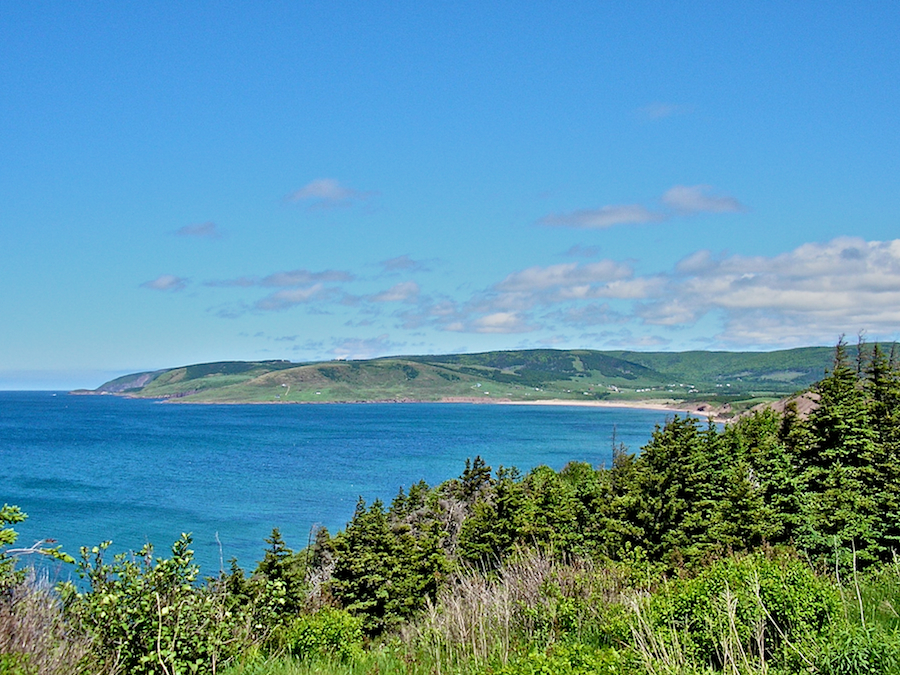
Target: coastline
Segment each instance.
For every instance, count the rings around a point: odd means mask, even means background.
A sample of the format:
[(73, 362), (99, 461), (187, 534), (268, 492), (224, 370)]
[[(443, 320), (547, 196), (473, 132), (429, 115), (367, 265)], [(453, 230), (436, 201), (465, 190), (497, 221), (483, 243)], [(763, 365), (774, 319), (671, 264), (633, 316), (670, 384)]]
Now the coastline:
[(612, 408), (621, 408), (679, 412), (708, 417), (718, 422), (723, 422), (727, 420), (726, 416), (730, 409), (726, 406), (719, 407), (704, 402), (692, 403), (675, 400), (653, 399), (629, 401), (586, 401), (559, 399), (544, 399), (529, 401), (498, 400), (493, 402), (500, 405), (553, 406)]
[(452, 403), (525, 406), (542, 406), (638, 409), (690, 414), (711, 419), (715, 422), (723, 423), (731, 419), (731, 410), (729, 405), (716, 405), (705, 402), (690, 402), (673, 399), (609, 400), (544, 399), (526, 400), (515, 400), (507, 398), (447, 397), (436, 400), (425, 400), (406, 398), (345, 401), (286, 401), (282, 400), (260, 401), (209, 401), (185, 400), (181, 397), (147, 398), (130, 394), (113, 394), (92, 392), (80, 390), (68, 393), (76, 395), (110, 395), (139, 400), (155, 400), (161, 403), (191, 405), (329, 405), (345, 403), (352, 404), (390, 403), (402, 404), (427, 403)]

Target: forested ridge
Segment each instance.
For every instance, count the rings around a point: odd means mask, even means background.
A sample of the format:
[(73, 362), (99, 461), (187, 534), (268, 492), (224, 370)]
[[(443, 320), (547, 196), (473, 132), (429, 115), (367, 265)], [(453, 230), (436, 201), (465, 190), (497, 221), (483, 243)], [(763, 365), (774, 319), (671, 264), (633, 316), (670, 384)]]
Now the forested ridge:
[(83, 394), (107, 394), (198, 403), (253, 402), (286, 403), (386, 401), (435, 401), (460, 399), (532, 401), (537, 400), (670, 400), (701, 402), (741, 410), (761, 400), (773, 400), (815, 383), (824, 375), (830, 361), (829, 347), (809, 347), (769, 352), (652, 352), (538, 349), (495, 351), (482, 353), (383, 357), (377, 359), (299, 363), (280, 361), (206, 363), (121, 376), (91, 391), (79, 390)]
[[(467, 462), (460, 476), (433, 487), (420, 481), (388, 501), (360, 502), (343, 532), (318, 531), (309, 546), (295, 552), (275, 529), (255, 570), (246, 572), (233, 560), (229, 572), (201, 582), (185, 535), (174, 544), (170, 556), (157, 556), (150, 546), (132, 556), (106, 557), (106, 544), (83, 549), (77, 567), (85, 583), (42, 586), (8, 550), (0, 563), (0, 673), (87, 672), (469, 673), (885, 673), (900, 672), (900, 573), (894, 556), (900, 545), (900, 373), (893, 354), (876, 345), (848, 352), (842, 341), (835, 349), (833, 365), (810, 392), (817, 405), (805, 416), (791, 403), (781, 412), (760, 409), (721, 427), (690, 417), (673, 416), (637, 455), (616, 444), (611, 467), (571, 463), (558, 472), (542, 465), (523, 474), (512, 467), (491, 467), (479, 456)], [(14, 507), (4, 507), (3, 521), (11, 525), (23, 516)], [(11, 546), (15, 537), (5, 528), (0, 543)]]

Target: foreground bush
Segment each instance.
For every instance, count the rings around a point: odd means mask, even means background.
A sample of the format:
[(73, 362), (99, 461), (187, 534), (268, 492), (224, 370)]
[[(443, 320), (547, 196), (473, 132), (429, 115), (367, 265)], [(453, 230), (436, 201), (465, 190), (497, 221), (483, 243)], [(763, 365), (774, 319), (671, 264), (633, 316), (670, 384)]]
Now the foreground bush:
[(134, 560), (126, 554), (117, 555), (111, 564), (103, 560), (109, 541), (90, 550), (83, 549), (78, 572), (89, 582), (90, 590), (82, 593), (71, 583), (61, 589), (68, 616), (91, 640), (91, 668), (138, 674), (215, 672), (218, 666), (237, 655), (246, 642), (246, 627), (243, 612), (229, 603), (229, 596), (218, 586), (195, 587), (199, 568), (193, 563), (190, 536), (184, 535), (173, 545), (171, 558), (154, 558), (152, 546), (145, 546)]
[(653, 596), (632, 600), (634, 641), (648, 671), (654, 672), (655, 664), (666, 664), (675, 669), (710, 668), (717, 671), (750, 672), (765, 671), (769, 665), (784, 667), (791, 663), (797, 669), (813, 666), (808, 647), (840, 617), (841, 600), (838, 588), (827, 579), (816, 575), (807, 563), (790, 554), (769, 555), (757, 554), (727, 558), (713, 563), (694, 578), (667, 583)]
[(276, 644), (289, 654), (302, 660), (310, 660), (326, 658), (334, 658), (342, 662), (347, 662), (363, 654), (363, 622), (361, 618), (351, 615), (347, 611), (331, 608), (324, 608), (310, 614), (301, 614), (278, 633), (275, 639)]

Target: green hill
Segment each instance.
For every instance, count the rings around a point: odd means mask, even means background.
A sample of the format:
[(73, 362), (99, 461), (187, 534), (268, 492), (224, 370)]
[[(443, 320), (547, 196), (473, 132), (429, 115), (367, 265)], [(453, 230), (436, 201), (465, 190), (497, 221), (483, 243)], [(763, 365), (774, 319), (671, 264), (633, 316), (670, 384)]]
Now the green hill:
[(204, 403), (498, 400), (526, 401), (547, 399), (629, 401), (650, 399), (709, 402), (715, 404), (749, 403), (761, 399), (781, 397), (799, 391), (821, 378), (830, 366), (833, 350), (825, 346), (766, 352), (660, 352), (561, 350), (546, 349), (423, 356), (404, 356), (354, 361), (334, 361), (298, 364), (286, 361), (218, 362), (131, 374), (111, 381), (91, 392)]

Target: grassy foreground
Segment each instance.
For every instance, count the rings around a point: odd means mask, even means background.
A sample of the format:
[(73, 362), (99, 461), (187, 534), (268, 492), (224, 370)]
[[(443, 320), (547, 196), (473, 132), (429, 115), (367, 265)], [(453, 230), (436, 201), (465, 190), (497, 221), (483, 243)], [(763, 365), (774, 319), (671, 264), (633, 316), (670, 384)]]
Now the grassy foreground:
[[(150, 602), (131, 618), (134, 624), (148, 623), (144, 656), (129, 665), (102, 652), (107, 635), (82, 631), (56, 592), (32, 578), (5, 589), (0, 611), (0, 673), (7, 675), (102, 673), (221, 673), (225, 675), (428, 675), (441, 674), (527, 675), (772, 673), (874, 674), (900, 672), (900, 570), (890, 565), (847, 580), (814, 571), (792, 552), (771, 550), (750, 555), (726, 557), (680, 578), (648, 577), (634, 565), (599, 565), (583, 560), (562, 561), (545, 553), (521, 550), (492, 575), (474, 570), (462, 571), (413, 622), (377, 638), (367, 637), (360, 618), (328, 605), (305, 611), (291, 621), (254, 632), (254, 625), (223, 633), (215, 623), (192, 624), (189, 615), (197, 609), (184, 599), (174, 606), (166, 602), (164, 587), (152, 583), (143, 590)], [(229, 623), (226, 594), (207, 597), (222, 622)], [(124, 630), (107, 648), (128, 649)], [(196, 653), (200, 642), (206, 643), (200, 660), (178, 659)], [(116, 603), (106, 594), (92, 601), (104, 607)], [(111, 610), (103, 618), (112, 625), (119, 620)], [(180, 621), (182, 634), (171, 626)]]

